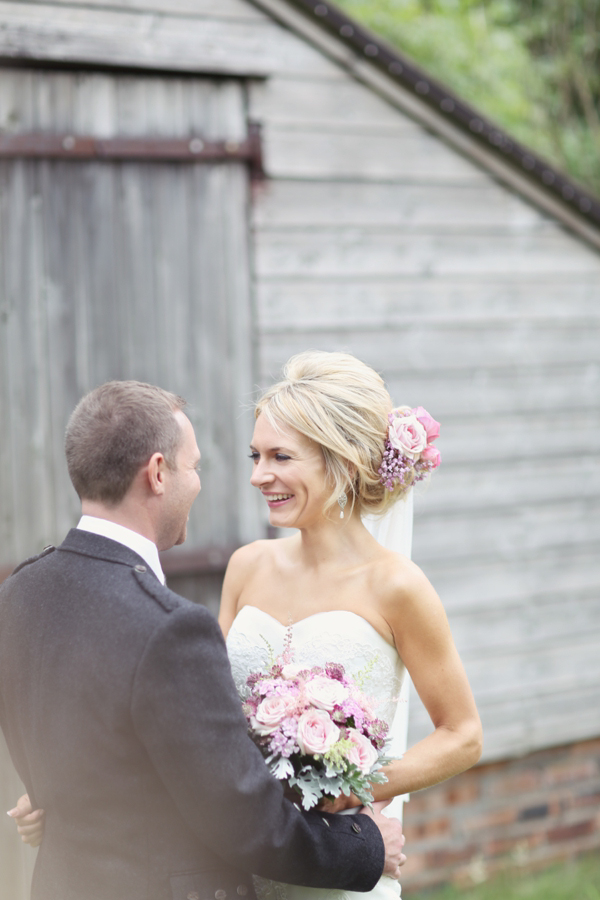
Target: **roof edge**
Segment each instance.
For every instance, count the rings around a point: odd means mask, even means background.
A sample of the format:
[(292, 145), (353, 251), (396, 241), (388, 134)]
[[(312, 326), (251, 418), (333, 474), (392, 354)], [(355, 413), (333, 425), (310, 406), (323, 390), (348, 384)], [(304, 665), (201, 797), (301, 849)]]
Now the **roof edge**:
[[(442, 84), (434, 79), (383, 39), (350, 17), (333, 4), (319, 0), (283, 0), (283, 4), (294, 8), (315, 25), (349, 49), (360, 62), (370, 64), (437, 114), (438, 118), (462, 132), (483, 149), (514, 170), (518, 178), (518, 190), (522, 190), (524, 179), (543, 192), (551, 202), (544, 207), (555, 216), (563, 208), (565, 224), (579, 231), (584, 238), (599, 247), (600, 236), (596, 240), (596, 234), (600, 229), (600, 199), (534, 152), (517, 141), (501, 128)], [(254, 0), (256, 5), (275, 13), (274, 5), (281, 7), (281, 0)], [(584, 227), (580, 230), (575, 224), (578, 219)], [(497, 168), (493, 174), (502, 177)], [(343, 65), (345, 60), (337, 59)]]

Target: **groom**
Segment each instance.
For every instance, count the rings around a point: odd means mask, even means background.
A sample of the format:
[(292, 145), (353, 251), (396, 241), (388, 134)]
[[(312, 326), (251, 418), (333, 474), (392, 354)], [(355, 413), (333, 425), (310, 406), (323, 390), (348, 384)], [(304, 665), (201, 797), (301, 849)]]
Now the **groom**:
[(33, 900), (235, 900), (254, 895), (250, 872), (290, 883), (358, 891), (371, 890), (383, 872), (397, 877), (401, 856), (400, 823), (380, 816), (334, 816), (319, 812), (302, 813), (284, 797), (282, 785), (270, 776), (259, 751), (249, 739), (218, 624), (205, 609), (179, 597), (166, 587), (157, 552), (184, 542), (189, 511), (199, 491), (199, 449), (181, 398), (153, 386), (132, 381), (106, 383), (81, 399), (67, 426), (66, 449), (69, 474), (82, 502), (82, 518), (61, 545), (23, 563), (0, 588), (0, 721), (14, 763), (35, 807), (45, 808), (45, 834), (34, 872)]

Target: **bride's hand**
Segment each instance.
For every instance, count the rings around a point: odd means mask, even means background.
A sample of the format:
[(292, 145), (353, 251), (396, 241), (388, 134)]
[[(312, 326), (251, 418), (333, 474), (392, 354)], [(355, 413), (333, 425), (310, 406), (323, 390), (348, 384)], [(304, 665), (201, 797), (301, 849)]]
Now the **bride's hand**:
[(19, 799), (15, 808), (9, 811), (8, 814), (15, 822), (17, 826), (17, 830), (23, 842), (33, 847), (38, 847), (41, 843), (44, 831), (44, 810), (33, 810), (28, 794), (24, 794)]
[(361, 807), (362, 805), (361, 801), (352, 793), (347, 796), (342, 793), (337, 798), (331, 799), (323, 798), (318, 804), (317, 809), (330, 813), (338, 813), (344, 810)]

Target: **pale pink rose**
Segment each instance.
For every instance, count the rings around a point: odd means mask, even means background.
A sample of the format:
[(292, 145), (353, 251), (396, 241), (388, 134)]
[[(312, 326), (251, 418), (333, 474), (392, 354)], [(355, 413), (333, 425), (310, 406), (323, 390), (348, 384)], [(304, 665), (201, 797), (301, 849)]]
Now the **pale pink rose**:
[(434, 469), (439, 466), (441, 462), (441, 456), (440, 452), (436, 447), (432, 446), (427, 446), (423, 451), (421, 455), (422, 460), (431, 464)]
[(353, 745), (347, 756), (349, 762), (357, 766), (364, 774), (368, 774), (378, 759), (378, 753), (369, 740), (357, 730), (350, 728), (346, 737), (352, 741)]
[(413, 408), (412, 413), (425, 428), (428, 444), (438, 437), (440, 432), (440, 424), (422, 407)]
[(255, 715), (252, 719), (252, 725), (257, 733), (264, 736), (273, 733), (284, 718), (286, 718), (293, 710), (296, 704), (296, 700), (292, 695), (284, 696), (277, 694), (271, 694), (262, 701), (258, 707)]
[[(295, 678), (303, 668), (302, 666), (294, 664), (287, 664), (282, 667), (281, 673), (283, 678), (287, 680), (290, 680)], [(304, 668), (306, 669), (306, 665)]]
[(398, 450), (403, 455), (416, 460), (427, 445), (427, 434), (425, 428), (414, 414), (395, 418), (389, 426), (388, 434), (391, 445)]
[(348, 695), (348, 689), (338, 681), (321, 675), (317, 675), (308, 682), (305, 687), (305, 693), (308, 700), (315, 706), (322, 710), (332, 711), (336, 705), (340, 705)]
[(303, 713), (298, 722), (297, 742), (302, 753), (311, 754), (324, 754), (339, 740), (340, 730), (332, 721), (326, 711), (319, 709), (311, 709)]

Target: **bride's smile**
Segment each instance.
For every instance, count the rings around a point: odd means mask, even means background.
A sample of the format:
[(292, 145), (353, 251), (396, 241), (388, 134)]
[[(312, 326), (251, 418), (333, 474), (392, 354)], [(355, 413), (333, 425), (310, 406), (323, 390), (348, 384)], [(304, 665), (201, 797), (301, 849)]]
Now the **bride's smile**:
[(250, 456), (254, 464), (250, 483), (260, 490), (269, 508), (271, 524), (275, 526), (303, 528), (323, 521), (323, 508), (328, 494), (325, 463), (321, 449), (317, 444), (294, 429), (282, 426), (275, 428), (266, 415), (262, 414), (256, 420)]

